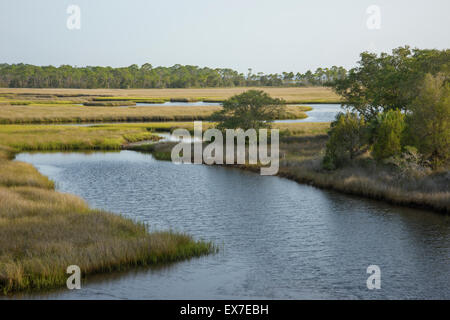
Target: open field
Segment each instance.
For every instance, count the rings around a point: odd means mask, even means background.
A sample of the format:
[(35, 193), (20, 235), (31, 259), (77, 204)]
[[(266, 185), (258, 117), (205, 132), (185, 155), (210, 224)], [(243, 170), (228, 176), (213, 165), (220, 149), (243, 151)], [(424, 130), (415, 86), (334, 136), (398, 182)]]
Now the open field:
[[(208, 120), (214, 111), (221, 110), (221, 106), (205, 106), (185, 107), (181, 106), (163, 107), (154, 106), (150, 107), (115, 107), (64, 105), (58, 104), (44, 105), (34, 104), (32, 105), (0, 105), (0, 124), (39, 123), (65, 123), (88, 122), (137, 122), (160, 121), (181, 121)], [(290, 106), (286, 106), (287, 115), (283, 118), (288, 119), (302, 119), (308, 117), (304, 112), (310, 110), (310, 107), (288, 105)]]
[(93, 96), (114, 97), (130, 97), (158, 99), (163, 99), (167, 100), (174, 99), (215, 100), (219, 101), (224, 100), (234, 95), (253, 89), (263, 90), (275, 98), (281, 98), (285, 100), (289, 103), (339, 103), (340, 99), (330, 88), (322, 87), (288, 88), (258, 87), (236, 87), (234, 88), (213, 88), (191, 89), (32, 89), (0, 88), (0, 94), (4, 94), (21, 95), (26, 94), (31, 95), (58, 96), (68, 101), (67, 97), (76, 98)]

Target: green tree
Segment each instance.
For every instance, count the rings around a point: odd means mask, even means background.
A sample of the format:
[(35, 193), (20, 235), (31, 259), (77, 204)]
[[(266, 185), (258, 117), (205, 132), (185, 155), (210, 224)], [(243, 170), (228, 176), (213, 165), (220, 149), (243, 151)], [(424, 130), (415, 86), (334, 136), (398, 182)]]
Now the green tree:
[(233, 129), (240, 128), (244, 130), (252, 128), (256, 129), (263, 128), (269, 128), (272, 121), (277, 119), (285, 111), (284, 102), (283, 100), (270, 97), (267, 93), (257, 90), (250, 90), (241, 94), (233, 96), (224, 102), (221, 110), (214, 113), (212, 117), (215, 120), (219, 122), (218, 129)]
[(379, 160), (400, 155), (402, 151), (402, 144), (405, 127), (405, 115), (399, 110), (389, 110), (378, 116), (377, 123), (375, 130), (374, 141), (372, 153), (375, 159)]
[(342, 166), (346, 162), (355, 158), (361, 151), (366, 142), (366, 124), (363, 116), (359, 116), (355, 113), (348, 113), (341, 113), (336, 116), (336, 120), (332, 122), (326, 149), (326, 153), (323, 162), (323, 166), (327, 169), (332, 170)]
[(434, 169), (448, 163), (450, 156), (450, 82), (441, 74), (434, 76), (427, 74), (419, 90), (418, 95), (411, 106), (411, 112), (408, 116), (409, 129), (408, 130), (412, 145), (416, 146), (421, 153), (430, 161)]
[(358, 67), (350, 70), (347, 77), (334, 82), (333, 87), (337, 93), (343, 97), (346, 105), (351, 107), (356, 111), (362, 114), (368, 120), (375, 118), (377, 114), (385, 110), (407, 110), (414, 99), (418, 88), (426, 73), (436, 74), (440, 72), (448, 72), (450, 65), (450, 50), (422, 50), (416, 49), (412, 50), (408, 47), (401, 47), (393, 50), (391, 54), (383, 53), (379, 55), (365, 52), (361, 54), (361, 59)]

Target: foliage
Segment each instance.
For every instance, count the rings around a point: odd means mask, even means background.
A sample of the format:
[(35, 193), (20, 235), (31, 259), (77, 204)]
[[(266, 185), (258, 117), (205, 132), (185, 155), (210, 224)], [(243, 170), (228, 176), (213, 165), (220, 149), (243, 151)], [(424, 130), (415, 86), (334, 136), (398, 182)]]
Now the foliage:
[(415, 98), (416, 93), (426, 73), (436, 74), (440, 72), (450, 73), (450, 50), (427, 50), (411, 49), (407, 46), (394, 49), (391, 55), (383, 53), (378, 56), (372, 53), (365, 52), (361, 54), (361, 60), (358, 62), (359, 66), (350, 70), (347, 77), (336, 80), (333, 86), (334, 90), (345, 99), (345, 104), (363, 115), (367, 121), (375, 118), (380, 111), (389, 110), (407, 110)]
[(96, 66), (78, 67), (63, 65), (59, 67), (49, 66), (38, 66), (22, 64), (0, 64), (0, 87), (23, 88), (176, 88), (209, 87), (263, 86), (321, 86), (331, 83), (336, 80), (345, 78), (347, 72), (343, 67), (319, 68), (314, 72), (309, 71), (304, 74), (289, 72), (283, 72), (283, 74), (265, 74), (260, 72), (256, 74), (249, 72), (248, 76), (231, 69), (211, 68), (177, 64), (171, 67), (154, 67), (150, 64), (146, 63), (140, 67), (134, 64), (128, 67), (113, 68)]
[(402, 141), (405, 128), (405, 115), (399, 110), (388, 110), (378, 116), (377, 126), (375, 129), (375, 134), (372, 154), (374, 158), (379, 160), (398, 155), (402, 152)]
[(412, 144), (431, 161), (432, 167), (436, 169), (449, 161), (450, 155), (450, 83), (445, 81), (444, 75), (433, 76), (428, 73), (419, 91), (418, 95), (411, 105), (411, 112), (408, 116), (408, 122), (410, 127), (409, 134)]
[(331, 128), (329, 134), (329, 140), (326, 147), (326, 153), (323, 162), (323, 166), (327, 169), (334, 169), (343, 165), (346, 161), (354, 159), (361, 151), (367, 140), (366, 127), (365, 121), (363, 116), (358, 116), (357, 114), (348, 112), (346, 113), (340, 113), (336, 116), (336, 120), (331, 124)]
[(279, 119), (281, 115), (285, 113), (284, 100), (271, 98), (267, 93), (257, 90), (250, 90), (232, 97), (223, 102), (223, 108), (213, 114), (212, 118), (219, 122), (218, 127), (220, 129), (231, 129), (240, 128), (244, 130), (252, 128), (256, 129), (269, 127), (272, 120)]

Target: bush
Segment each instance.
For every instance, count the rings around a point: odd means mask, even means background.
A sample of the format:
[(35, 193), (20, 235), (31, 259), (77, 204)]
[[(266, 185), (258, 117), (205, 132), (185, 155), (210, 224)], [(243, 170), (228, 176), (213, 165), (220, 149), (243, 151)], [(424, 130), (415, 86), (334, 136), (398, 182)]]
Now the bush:
[(400, 155), (402, 150), (402, 143), (405, 126), (405, 115), (399, 110), (388, 110), (378, 116), (377, 125), (374, 131), (374, 141), (372, 154), (375, 159), (380, 160), (395, 156)]
[(431, 163), (434, 169), (447, 165), (450, 157), (450, 84), (443, 74), (434, 76), (427, 74), (416, 98), (410, 107), (410, 113), (407, 120), (409, 128), (409, 134), (410, 144), (414, 145)]
[(423, 157), (418, 151), (415, 147), (410, 146), (406, 146), (401, 154), (396, 156), (391, 157), (387, 159), (385, 163), (393, 165), (397, 168), (398, 171), (397, 178), (420, 178), (426, 175), (430, 174), (429, 162), (423, 159)]
[(343, 165), (345, 162), (353, 159), (361, 152), (362, 148), (366, 143), (367, 138), (365, 121), (363, 116), (358, 116), (356, 113), (339, 113), (334, 121), (331, 125), (331, 129), (329, 133), (330, 137), (326, 147), (326, 153), (323, 162), (324, 168), (332, 170)]

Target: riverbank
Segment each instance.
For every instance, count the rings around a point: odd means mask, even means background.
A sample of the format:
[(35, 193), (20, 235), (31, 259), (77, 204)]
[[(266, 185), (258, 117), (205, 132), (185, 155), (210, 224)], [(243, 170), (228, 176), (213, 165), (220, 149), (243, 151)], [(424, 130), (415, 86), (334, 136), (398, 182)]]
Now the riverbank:
[[(430, 210), (446, 214), (450, 213), (450, 191), (448, 191), (449, 177), (448, 172), (443, 172), (426, 175), (406, 174), (394, 167), (378, 163), (372, 159), (366, 154), (340, 169), (332, 171), (324, 170), (321, 165), (328, 137), (325, 133), (328, 129), (322, 126), (315, 128), (315, 124), (308, 124), (302, 132), (298, 128), (302, 125), (297, 123), (296, 130), (290, 131), (287, 127), (280, 141), (280, 166), (278, 175), (298, 182), (326, 189), (330, 189), (348, 194), (361, 196), (394, 204), (399, 205)], [(129, 147), (129, 149), (153, 153), (158, 160), (170, 160), (170, 153), (174, 143), (165, 142), (151, 145), (137, 145)], [(238, 165), (230, 167), (237, 167), (241, 169), (259, 172), (261, 167), (255, 165)]]
[[(216, 247), (210, 242), (197, 241), (188, 235), (172, 232), (149, 232), (148, 226), (112, 213), (90, 208), (83, 200), (75, 196), (55, 191), (54, 183), (40, 173), (31, 165), (13, 160), (15, 153), (26, 150), (110, 150), (121, 146), (123, 142), (138, 139), (152, 139), (148, 132), (132, 130), (124, 131), (89, 128), (76, 128), (78, 133), (83, 132), (81, 136), (74, 133), (73, 129), (65, 128), (67, 135), (62, 137), (62, 129), (42, 128), (40, 134), (36, 134), (39, 128), (25, 128), (17, 126), (15, 135), (10, 133), (12, 128), (8, 128), (9, 134), (3, 133), (2, 144), (7, 143), (16, 147), (0, 146), (0, 295), (21, 291), (45, 290), (65, 286), (67, 278), (66, 270), (69, 265), (79, 265), (83, 278), (92, 274), (126, 270), (134, 267), (168, 263), (208, 254), (216, 251)], [(11, 136), (9, 141), (3, 140), (7, 136)]]

